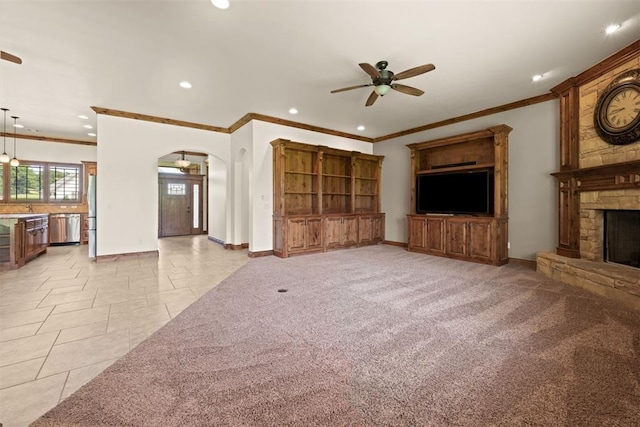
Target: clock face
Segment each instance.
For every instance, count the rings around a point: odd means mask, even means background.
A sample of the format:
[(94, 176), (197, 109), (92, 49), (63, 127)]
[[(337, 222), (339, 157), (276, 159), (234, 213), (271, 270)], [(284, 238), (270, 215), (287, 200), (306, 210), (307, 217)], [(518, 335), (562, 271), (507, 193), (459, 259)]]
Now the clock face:
[(613, 91), (605, 102), (604, 117), (604, 125), (613, 131), (623, 131), (630, 127), (637, 121), (640, 116), (640, 90), (635, 86), (622, 86), (617, 91)]
[(631, 144), (640, 141), (640, 68), (624, 72), (619, 75), (605, 88), (598, 98), (594, 111), (594, 127), (599, 137), (610, 144), (617, 145)]

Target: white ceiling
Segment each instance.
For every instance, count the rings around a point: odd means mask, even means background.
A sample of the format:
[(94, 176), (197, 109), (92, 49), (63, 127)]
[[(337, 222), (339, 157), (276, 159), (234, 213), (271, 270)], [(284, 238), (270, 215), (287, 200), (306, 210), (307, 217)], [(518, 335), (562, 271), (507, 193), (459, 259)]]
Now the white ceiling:
[[(631, 0), (387, 1), (261, 0), (232, 0), (229, 10), (216, 9), (208, 0), (139, 0), (135, 1), (73, 0), (0, 0), (0, 49), (22, 57), (22, 66), (0, 60), (0, 106), (10, 108), (25, 126), (19, 133), (95, 141), (81, 125), (97, 123), (91, 105), (223, 127), (229, 126), (249, 111), (371, 137), (379, 136), (546, 93), (550, 88), (632, 43), (640, 36), (640, 0)], [(370, 78), (356, 65), (361, 62), (375, 63), (387, 59), (391, 71), (397, 72), (431, 62), (436, 70), (401, 82), (426, 91), (421, 98), (393, 91), (370, 107), (364, 107), (370, 87), (331, 95), (329, 90), (370, 82)], [(603, 28), (614, 21), (623, 24), (619, 32), (605, 37)], [(188, 91), (177, 86), (182, 79), (190, 81), (194, 87)], [(542, 72), (546, 78), (533, 84), (531, 76)], [(293, 117), (287, 111), (295, 106), (300, 113)], [(77, 118), (80, 113), (90, 116), (88, 122)], [(359, 124), (367, 127), (362, 133), (355, 129)]]

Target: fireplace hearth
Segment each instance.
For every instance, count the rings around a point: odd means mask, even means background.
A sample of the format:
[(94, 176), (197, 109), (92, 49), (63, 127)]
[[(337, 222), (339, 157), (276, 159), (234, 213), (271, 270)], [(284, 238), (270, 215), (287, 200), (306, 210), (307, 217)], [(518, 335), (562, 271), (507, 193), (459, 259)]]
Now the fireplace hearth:
[(640, 211), (630, 210), (605, 210), (604, 215), (604, 261), (633, 267), (640, 268)]

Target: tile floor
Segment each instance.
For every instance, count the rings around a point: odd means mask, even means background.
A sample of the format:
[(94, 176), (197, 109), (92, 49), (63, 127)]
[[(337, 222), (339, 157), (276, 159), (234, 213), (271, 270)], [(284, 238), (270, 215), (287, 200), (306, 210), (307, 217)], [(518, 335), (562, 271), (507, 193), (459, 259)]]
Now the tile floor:
[(112, 262), (96, 263), (88, 259), (86, 246), (69, 246), (49, 247), (47, 253), (18, 270), (0, 271), (0, 422), (6, 427), (27, 425), (93, 378), (248, 261), (247, 251), (230, 251), (202, 236), (164, 238), (159, 240), (159, 257), (120, 260)]

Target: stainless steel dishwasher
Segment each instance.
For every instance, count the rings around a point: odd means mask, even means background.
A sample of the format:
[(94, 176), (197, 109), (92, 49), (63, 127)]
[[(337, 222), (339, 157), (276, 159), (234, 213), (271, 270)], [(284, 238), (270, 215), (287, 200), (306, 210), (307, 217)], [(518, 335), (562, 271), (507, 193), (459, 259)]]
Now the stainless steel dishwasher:
[(72, 213), (62, 213), (58, 214), (50, 214), (49, 223), (50, 244), (53, 245), (76, 244), (80, 244), (80, 231), (81, 215)]

